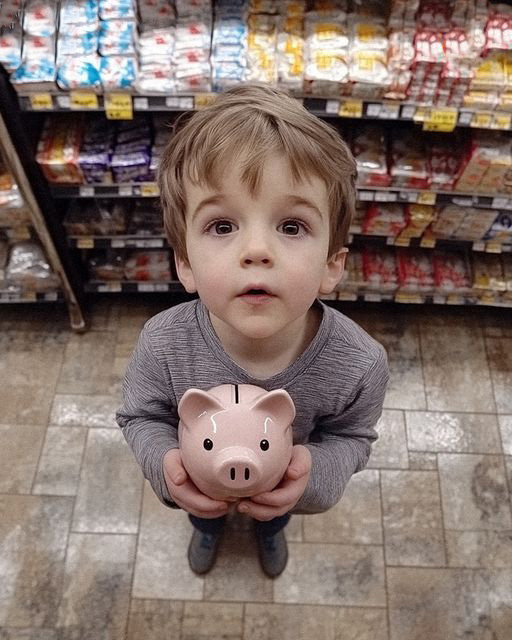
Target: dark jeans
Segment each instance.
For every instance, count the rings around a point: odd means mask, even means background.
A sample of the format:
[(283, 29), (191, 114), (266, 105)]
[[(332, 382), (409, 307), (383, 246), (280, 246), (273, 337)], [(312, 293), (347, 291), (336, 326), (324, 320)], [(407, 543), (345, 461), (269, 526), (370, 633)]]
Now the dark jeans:
[[(290, 514), (285, 514), (268, 521), (261, 521), (255, 520), (255, 527), (256, 533), (265, 537), (269, 537), (275, 535), (285, 527), (291, 518)], [(203, 533), (216, 535), (222, 533), (226, 520), (226, 516), (212, 519), (199, 518), (193, 515), (189, 514), (189, 518), (194, 527)]]

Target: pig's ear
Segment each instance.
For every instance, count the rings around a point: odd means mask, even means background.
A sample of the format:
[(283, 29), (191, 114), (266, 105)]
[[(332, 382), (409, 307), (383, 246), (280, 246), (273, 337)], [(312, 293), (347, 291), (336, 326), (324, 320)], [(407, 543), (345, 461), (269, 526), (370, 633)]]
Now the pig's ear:
[(225, 408), (217, 398), (208, 392), (199, 389), (191, 388), (186, 391), (182, 397), (178, 405), (178, 413), (181, 419), (186, 426), (190, 426), (200, 415), (206, 412), (213, 412), (223, 410)]
[(284, 389), (279, 389), (267, 393), (260, 397), (256, 401), (251, 407), (252, 410), (259, 410), (268, 412), (271, 415), (280, 423), (284, 426), (288, 426), (293, 422), (296, 413), (294, 404), (289, 394)]

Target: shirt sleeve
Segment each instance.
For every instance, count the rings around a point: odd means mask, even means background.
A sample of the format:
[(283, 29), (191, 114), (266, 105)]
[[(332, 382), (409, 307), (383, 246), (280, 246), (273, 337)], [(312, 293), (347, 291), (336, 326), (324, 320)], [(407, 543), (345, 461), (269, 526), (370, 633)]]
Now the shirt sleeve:
[(168, 506), (176, 507), (168, 491), (163, 472), (163, 460), (165, 453), (171, 449), (179, 447), (177, 435), (178, 417), (175, 399), (173, 397), (172, 382), (168, 371), (158, 360), (151, 347), (151, 343), (147, 331), (143, 329), (126, 371), (123, 387), (123, 403), (116, 415), (116, 420), (138, 463), (159, 499)]
[(312, 455), (312, 468), (309, 481), (305, 491), (291, 513), (318, 513), (328, 510), (340, 500), (351, 476), (365, 467), (368, 461), (372, 444), (378, 437), (375, 427), (381, 415), (389, 375), (386, 352), (379, 344), (378, 357), (369, 367), (360, 380), (352, 400), (337, 416), (330, 416), (320, 420), (311, 435), (310, 441), (305, 445)]

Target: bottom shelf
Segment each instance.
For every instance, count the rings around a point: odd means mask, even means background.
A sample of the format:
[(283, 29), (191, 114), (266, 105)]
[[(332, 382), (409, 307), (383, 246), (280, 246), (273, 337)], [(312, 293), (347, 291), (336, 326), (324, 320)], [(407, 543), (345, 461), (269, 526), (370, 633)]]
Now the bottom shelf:
[(0, 303), (23, 303), (46, 302), (64, 301), (64, 297), (60, 291), (38, 292), (31, 292), (29, 291), (23, 292), (1, 291), (0, 289)]

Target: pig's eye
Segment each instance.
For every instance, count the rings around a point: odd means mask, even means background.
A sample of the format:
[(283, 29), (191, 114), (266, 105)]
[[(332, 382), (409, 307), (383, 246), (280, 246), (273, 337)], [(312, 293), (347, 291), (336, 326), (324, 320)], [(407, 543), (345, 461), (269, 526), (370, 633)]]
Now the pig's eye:
[(205, 439), (203, 443), (204, 448), (209, 451), (212, 450), (213, 446), (213, 444), (212, 440), (208, 439)]
[(260, 443), (260, 447), (263, 451), (267, 451), (269, 448), (269, 442), (266, 440), (262, 440)]

